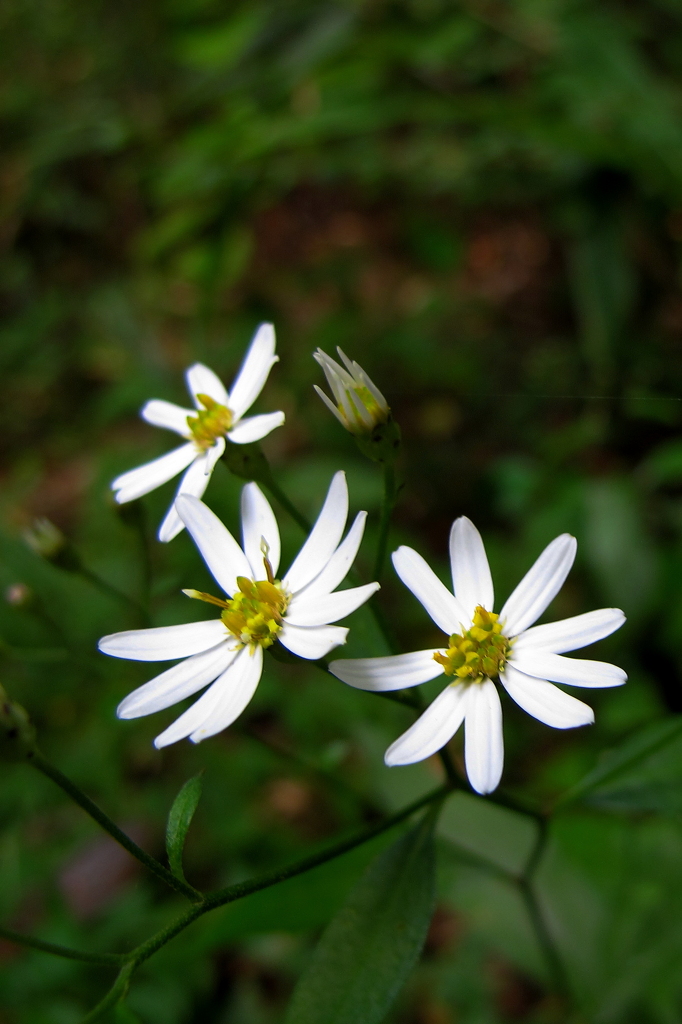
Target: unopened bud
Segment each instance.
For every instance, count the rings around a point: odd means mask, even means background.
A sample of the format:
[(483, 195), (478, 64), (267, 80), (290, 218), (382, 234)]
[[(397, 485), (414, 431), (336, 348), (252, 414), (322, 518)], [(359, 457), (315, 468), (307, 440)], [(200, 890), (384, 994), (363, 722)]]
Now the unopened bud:
[(31, 757), (35, 751), (36, 739), (35, 730), (25, 709), (19, 705), (9, 700), (4, 690), (0, 685), (0, 761), (9, 762), (20, 761)]
[(337, 348), (343, 367), (320, 349), (313, 355), (324, 371), (333, 396), (334, 402), (315, 384), (315, 389), (330, 410), (344, 427), (353, 434), (363, 454), (378, 462), (392, 461), (396, 456), (401, 440), (400, 430), (393, 418), (386, 399), (357, 362), (349, 360), (342, 350)]
[(67, 571), (75, 572), (79, 570), (81, 566), (80, 560), (74, 548), (58, 527), (45, 517), (36, 518), (31, 527), (24, 531), (24, 539), (28, 546), (39, 556)]
[(45, 517), (35, 518), (30, 528), (24, 530), (24, 538), (29, 547), (37, 554), (48, 560), (53, 560), (66, 545), (66, 538), (56, 525)]

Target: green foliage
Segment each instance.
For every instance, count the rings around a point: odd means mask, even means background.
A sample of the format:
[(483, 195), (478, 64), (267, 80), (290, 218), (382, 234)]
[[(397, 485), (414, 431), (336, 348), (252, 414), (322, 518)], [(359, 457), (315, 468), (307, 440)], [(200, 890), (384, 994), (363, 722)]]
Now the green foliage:
[(380, 854), (369, 866), (325, 931), (295, 991), (285, 1021), (303, 1024), (356, 1024), (380, 1024), (421, 952), (433, 911), (435, 896), (435, 853), (433, 841), (434, 813), (430, 811), (420, 823)]
[(171, 807), (168, 817), (166, 829), (166, 850), (171, 871), (178, 877), (184, 880), (182, 861), (183, 852), (188, 830), (200, 799), (202, 787), (202, 773), (199, 773), (185, 783), (178, 793)]
[[(485, 534), (500, 604), (547, 541), (567, 529), (579, 539), (578, 560), (548, 619), (611, 603), (627, 610), (627, 627), (593, 652), (628, 669), (628, 686), (587, 696), (597, 711), (594, 728), (554, 733), (505, 702), (505, 791), (540, 809), (572, 796), (555, 820), (537, 883), (584, 1018), (606, 1024), (672, 1024), (682, 1007), (680, 715), (682, 708), (682, 294), (680, 286), (682, 183), (682, 12), (671, 0), (479, 3), (438, 0), (149, 1), (17, 0), (0, 5), (0, 472), (0, 666), (3, 686), (36, 725), (41, 748), (147, 849), (162, 857), (167, 811), (184, 780), (205, 769), (202, 805), (184, 855), (188, 876), (206, 890), (276, 869), (429, 790), (438, 766), (387, 770), (384, 749), (412, 720), (412, 712), (270, 656), (253, 705), (228, 732), (203, 744), (156, 751), (150, 743), (176, 712), (117, 722), (116, 704), (156, 671), (96, 654), (97, 637), (120, 630), (187, 621), (203, 612), (180, 588), (208, 589), (208, 577), (186, 535), (164, 547), (153, 540), (175, 485), (141, 499), (132, 516), (110, 504), (107, 485), (116, 474), (164, 453), (171, 439), (139, 421), (138, 410), (150, 396), (186, 402), (181, 373), (199, 359), (229, 381), (259, 320), (275, 322), (280, 356), (257, 411), (285, 408), (288, 422), (264, 445), (276, 479), (310, 518), (315, 515), (333, 471), (347, 469), (353, 508), (370, 512), (357, 572), (368, 580), (379, 528), (380, 480), (311, 390), (321, 379), (310, 352), (340, 344), (384, 391), (402, 432), (398, 501), (387, 550), (407, 542), (428, 556), (447, 579), (447, 530), (455, 515), (468, 514)], [(555, 1024), (547, 970), (511, 874), (521, 872), (535, 835), (533, 822), (463, 792), (446, 802), (439, 825), (439, 907), (423, 957), (389, 1015), (390, 1023)], [(140, 968), (120, 1016), (152, 1024), (278, 1024), (319, 930), (339, 909), (381, 841), (207, 916)], [(87, 818), (38, 773), (7, 764), (0, 789), (0, 924), (95, 952), (128, 949), (174, 917), (177, 897), (124, 861), (110, 888), (88, 882), (111, 853)], [(110, 983), (108, 971), (3, 944), (0, 948), (0, 1020), (9, 1024), (77, 1024)], [(381, 592), (399, 650), (436, 645), (438, 635), (388, 565)], [(86, 567), (114, 591), (38, 558), (21, 540), (36, 515), (53, 521)], [(206, 496), (236, 533), (240, 482), (218, 467)], [(347, 656), (388, 653), (375, 622), (363, 609), (352, 618)], [(280, 507), (285, 565), (302, 533)]]

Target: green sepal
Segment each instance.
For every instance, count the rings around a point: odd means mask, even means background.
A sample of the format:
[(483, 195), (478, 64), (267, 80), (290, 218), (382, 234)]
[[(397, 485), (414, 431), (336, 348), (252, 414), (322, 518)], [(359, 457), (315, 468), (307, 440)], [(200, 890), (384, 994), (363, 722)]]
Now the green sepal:
[(202, 771), (185, 783), (178, 793), (172, 805), (168, 816), (166, 832), (166, 846), (170, 870), (178, 878), (185, 881), (182, 865), (182, 856), (187, 833), (197, 807), (202, 791)]
[(399, 453), (401, 444), (401, 431), (399, 425), (390, 415), (386, 422), (377, 424), (368, 434), (354, 434), (356, 443), (363, 455), (378, 463), (389, 463), (395, 461)]
[(9, 700), (4, 689), (0, 685), (0, 761), (9, 762), (17, 762), (30, 758), (34, 753), (36, 746), (36, 732), (25, 709), (21, 706)]

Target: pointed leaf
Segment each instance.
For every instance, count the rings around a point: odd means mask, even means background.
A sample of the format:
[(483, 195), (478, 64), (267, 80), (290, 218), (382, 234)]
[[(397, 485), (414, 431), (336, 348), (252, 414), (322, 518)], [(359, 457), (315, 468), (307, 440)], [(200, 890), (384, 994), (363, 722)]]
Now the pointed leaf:
[(170, 868), (173, 874), (184, 880), (182, 865), (182, 855), (187, 833), (199, 801), (202, 788), (202, 771), (185, 783), (177, 795), (169, 812), (166, 831), (166, 847)]
[(421, 952), (433, 911), (435, 895), (435, 856), (433, 834), (435, 814), (431, 811), (416, 827), (403, 835), (371, 863), (323, 934), (309, 966), (296, 987), (284, 1024), (380, 1024)]

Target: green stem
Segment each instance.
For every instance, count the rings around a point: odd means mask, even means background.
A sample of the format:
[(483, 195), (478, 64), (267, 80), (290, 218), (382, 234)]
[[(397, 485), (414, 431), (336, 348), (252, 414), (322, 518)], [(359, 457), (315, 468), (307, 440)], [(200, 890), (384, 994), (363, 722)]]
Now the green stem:
[(384, 462), (383, 467), (383, 478), (384, 486), (380, 517), (379, 531), (373, 577), (375, 581), (380, 581), (383, 573), (388, 543), (388, 537), (391, 517), (396, 499), (396, 482), (395, 467), (392, 462)]
[(145, 626), (149, 626), (151, 621), (147, 610), (136, 600), (113, 586), (82, 564), (75, 571), (75, 572), (98, 589), (105, 595), (112, 597), (131, 608), (138, 615)]
[(305, 534), (309, 533), (312, 527), (311, 523), (304, 514), (300, 512), (275, 480), (271, 473), (269, 473), (267, 479), (263, 480), (264, 485), (276, 500), (297, 524)]
[(102, 965), (116, 965), (126, 962), (127, 958), (126, 954), (100, 953), (92, 953), (74, 949), (62, 945), (44, 941), (12, 930), (4, 927), (0, 927), (0, 937), (10, 942), (64, 958)]
[(450, 785), (442, 785), (424, 795), (378, 824), (370, 826), (353, 836), (341, 841), (286, 868), (267, 873), (259, 878), (238, 883), (206, 896), (203, 905), (206, 910), (230, 903), (263, 889), (279, 883), (327, 862), (374, 838), (410, 817), (419, 810), (448, 795), (451, 790)]
[(538, 943), (543, 954), (550, 979), (556, 993), (566, 999), (570, 999), (570, 988), (566, 971), (546, 922), (535, 890), (531, 883), (521, 878), (518, 882), (518, 887), (523, 900)]
[(308, 871), (340, 856), (372, 839), (405, 820), (422, 808), (446, 796), (450, 791), (450, 787), (445, 785), (433, 790), (383, 821), (364, 830), (317, 853), (304, 858), (286, 868), (274, 870), (259, 877), (232, 885), (205, 896), (200, 903), (143, 943), (130, 953), (131, 962), (138, 964), (149, 958), (176, 935), (205, 913), (238, 900)]
[(116, 1006), (126, 995), (129, 987), (130, 979), (135, 966), (133, 962), (129, 960), (121, 969), (113, 985), (95, 1008), (82, 1019), (81, 1024), (94, 1024), (94, 1022), (100, 1020), (105, 1013)]
[(134, 857), (171, 888), (185, 896), (193, 902), (198, 902), (203, 898), (200, 892), (180, 879), (176, 877), (154, 858), (143, 850), (125, 833), (74, 783), (55, 766), (50, 763), (37, 749), (32, 754), (28, 762), (54, 782), (124, 848)]
[(535, 876), (545, 850), (549, 833), (549, 819), (545, 817), (538, 821), (538, 827), (535, 841), (520, 877), (515, 880), (524, 903), (539, 946), (543, 954), (550, 979), (557, 994), (570, 1001), (571, 997), (571, 990), (567, 972), (543, 913), (534, 883)]

